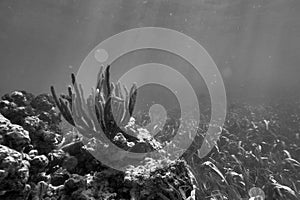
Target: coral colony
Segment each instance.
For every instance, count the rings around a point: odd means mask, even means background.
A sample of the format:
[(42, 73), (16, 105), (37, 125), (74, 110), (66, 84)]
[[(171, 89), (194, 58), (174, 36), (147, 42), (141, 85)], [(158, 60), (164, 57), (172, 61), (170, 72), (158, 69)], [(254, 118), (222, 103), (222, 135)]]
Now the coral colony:
[[(114, 169), (93, 156), (90, 151), (101, 151), (101, 155), (109, 162), (114, 163), (121, 159), (116, 152), (110, 152), (106, 141), (110, 141), (120, 148), (129, 152), (143, 152), (160, 151), (165, 144), (162, 140), (151, 135), (151, 130), (143, 129), (147, 114), (137, 112), (139, 116), (134, 116), (133, 112), (137, 95), (137, 86), (133, 85), (129, 90), (118, 83), (111, 83), (109, 66), (100, 70), (96, 87), (86, 101), (81, 86), (72, 74), (72, 87), (68, 87), (68, 94), (58, 96), (51, 86), (52, 95), (46, 94), (34, 95), (24, 91), (15, 91), (2, 97), (0, 104), (0, 199), (7, 200), (113, 200), (158, 200), (186, 200), (207, 199), (211, 200), (260, 199), (286, 199), (295, 200), (300, 199), (300, 141), (299, 137), (300, 117), (300, 104), (294, 105), (286, 103), (255, 106), (235, 103), (230, 106), (227, 118), (219, 140), (212, 151), (204, 158), (200, 159), (197, 150), (202, 143), (208, 124), (201, 124), (193, 143), (179, 159), (172, 160), (165, 151), (157, 159), (145, 157), (136, 165), (123, 166), (125, 170)], [(181, 125), (187, 127), (196, 126), (192, 117), (186, 116)], [(173, 123), (168, 129), (177, 129), (176, 121), (168, 120)], [(90, 146), (91, 141), (99, 141)], [(176, 140), (172, 143), (176, 147)]]

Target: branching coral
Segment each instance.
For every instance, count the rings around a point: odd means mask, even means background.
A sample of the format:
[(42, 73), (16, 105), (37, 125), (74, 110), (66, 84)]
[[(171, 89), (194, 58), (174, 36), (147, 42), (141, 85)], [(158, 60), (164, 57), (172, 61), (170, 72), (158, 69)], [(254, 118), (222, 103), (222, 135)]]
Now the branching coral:
[[(95, 137), (93, 133), (98, 132), (98, 136), (101, 137), (101, 133), (105, 133), (111, 140), (115, 134), (121, 131), (119, 127), (126, 125), (131, 117), (136, 99), (137, 91), (136, 85), (133, 85), (129, 92), (125, 86), (123, 93), (120, 83), (115, 84), (110, 82), (110, 75), (109, 66), (104, 70), (102, 66), (98, 75), (96, 90), (88, 97), (87, 101), (85, 101), (82, 87), (76, 83), (75, 75), (72, 74), (73, 91), (71, 87), (68, 88), (68, 95), (61, 95), (61, 98), (58, 98), (53, 87), (51, 87), (51, 91), (57, 106), (66, 120), (71, 124), (77, 127), (81, 133), (88, 137)], [(85, 130), (90, 130), (90, 133)]]
[(97, 83), (95, 88), (86, 100), (84, 98), (84, 92), (82, 86), (76, 82), (75, 75), (72, 73), (72, 80), (73, 90), (70, 86), (68, 89), (68, 95), (63, 95), (59, 98), (56, 94), (54, 87), (51, 87), (51, 91), (58, 108), (64, 117), (71, 125), (76, 126), (77, 130), (84, 136), (88, 138), (95, 138), (105, 143), (108, 139), (112, 141), (117, 145), (126, 150), (131, 150), (137, 148), (131, 148), (135, 145), (142, 146), (140, 149), (150, 151), (156, 148), (151, 144), (147, 143), (141, 143), (137, 135), (127, 134), (131, 132), (126, 130), (126, 127), (129, 123), (132, 116), (137, 95), (137, 87), (134, 83), (129, 91), (124, 85), (123, 88), (119, 82), (115, 84), (110, 81), (110, 65), (107, 68), (101, 67), (97, 77)]

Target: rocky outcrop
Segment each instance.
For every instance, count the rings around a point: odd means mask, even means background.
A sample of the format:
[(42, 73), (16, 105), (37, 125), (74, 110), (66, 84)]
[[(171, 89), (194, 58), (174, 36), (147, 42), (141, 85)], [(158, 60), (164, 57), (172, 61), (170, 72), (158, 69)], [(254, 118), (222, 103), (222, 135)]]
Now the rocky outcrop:
[(0, 115), (0, 144), (9, 147), (18, 151), (21, 151), (30, 144), (31, 140), (29, 136), (29, 132), (23, 129), (23, 127), (15, 124), (13, 124), (1, 114)]
[(24, 156), (19, 152), (8, 147), (3, 145), (0, 145), (0, 189), (1, 199), (5, 199), (7, 197), (13, 198), (11, 197), (17, 194), (21, 196), (26, 196), (26, 195), (29, 191), (30, 187), (27, 183), (29, 179), (29, 173), (30, 163), (26, 160), (24, 160)]

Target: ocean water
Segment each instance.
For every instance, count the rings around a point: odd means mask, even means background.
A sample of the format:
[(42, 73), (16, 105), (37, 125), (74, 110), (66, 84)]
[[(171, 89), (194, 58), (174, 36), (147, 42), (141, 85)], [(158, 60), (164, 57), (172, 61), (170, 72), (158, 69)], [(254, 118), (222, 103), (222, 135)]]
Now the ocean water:
[[(88, 0), (84, 1), (74, 0), (21, 0), (0, 0), (0, 95), (17, 89), (23, 89), (35, 93), (49, 92), (50, 85), (54, 85), (59, 93), (64, 92), (66, 87), (70, 82), (70, 73), (76, 73), (84, 59), (94, 47), (107, 38), (129, 29), (143, 27), (162, 27), (179, 31), (193, 38), (203, 46), (215, 62), (222, 76), (228, 97), (237, 98), (244, 97), (250, 99), (269, 97), (290, 96), (300, 92), (300, 66), (300, 0), (294, 0), (132, 0)], [(142, 50), (122, 57), (112, 65), (112, 69), (117, 69), (123, 65), (135, 65), (155, 58), (157, 62), (173, 61), (181, 63), (166, 53), (164, 54), (158, 51)], [(203, 81), (199, 79), (199, 93), (207, 94), (207, 90)], [(133, 75), (132, 79), (142, 79), (149, 74), (139, 74), (139, 77)], [(178, 80), (168, 77), (174, 85)], [(168, 75), (157, 73), (162, 79)]]

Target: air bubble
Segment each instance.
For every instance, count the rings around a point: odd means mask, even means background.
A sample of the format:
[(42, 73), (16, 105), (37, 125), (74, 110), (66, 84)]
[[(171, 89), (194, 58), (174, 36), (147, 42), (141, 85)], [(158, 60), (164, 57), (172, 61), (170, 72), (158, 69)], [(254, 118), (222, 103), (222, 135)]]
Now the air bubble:
[(98, 49), (96, 50), (94, 55), (96, 60), (99, 62), (103, 63), (103, 62), (107, 61), (108, 57), (109, 56), (107, 51), (104, 49)]

